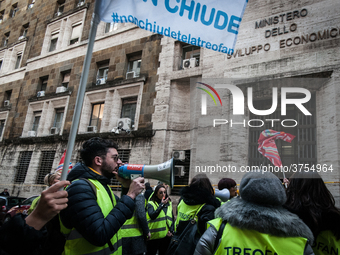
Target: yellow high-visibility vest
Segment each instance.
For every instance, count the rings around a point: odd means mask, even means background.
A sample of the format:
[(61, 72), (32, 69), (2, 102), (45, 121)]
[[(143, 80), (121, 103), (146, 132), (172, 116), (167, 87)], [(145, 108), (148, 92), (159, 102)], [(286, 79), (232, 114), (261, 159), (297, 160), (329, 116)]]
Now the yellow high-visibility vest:
[[(162, 208), (157, 218), (153, 220), (150, 217), (148, 213), (147, 214), (148, 225), (150, 230), (151, 236), (150, 240), (164, 238), (168, 232), (171, 225), (173, 216), (172, 213), (172, 204), (169, 200), (168, 204), (167, 211), (166, 215)], [(158, 203), (153, 201), (149, 201), (148, 204), (151, 204), (155, 210), (159, 207)]]
[[(61, 232), (65, 235), (66, 241), (63, 254), (68, 255), (82, 255), (84, 254), (89, 255), (93, 254), (97, 255), (101, 255), (122, 254), (122, 241), (120, 236), (121, 230), (118, 231), (110, 240), (113, 246), (113, 250), (112, 252), (108, 244), (106, 244), (103, 246), (95, 246), (89, 243), (75, 228), (69, 229), (64, 226), (60, 219)], [(87, 179), (92, 182), (96, 188), (97, 192), (97, 202), (105, 218), (109, 214), (116, 204), (114, 193), (110, 190), (113, 201), (112, 205), (111, 199), (104, 186), (97, 180)]]
[(322, 231), (317, 237), (315, 242), (312, 247), (313, 250), (315, 255), (330, 255), (335, 254), (333, 255), (339, 254), (340, 248), (340, 240), (337, 241), (335, 236), (334, 235), (331, 231), (327, 230), (328, 231)]
[[(221, 240), (214, 254), (227, 254), (231, 255), (236, 254), (267, 255), (299, 255), (299, 254), (303, 255), (307, 241), (307, 239), (302, 237), (282, 237), (274, 236), (269, 234), (261, 233), (255, 230), (241, 229), (237, 227), (234, 227), (227, 223), (224, 228)], [(213, 220), (209, 221), (209, 224), (213, 225), (216, 229), (218, 231), (222, 221), (221, 217)]]
[(205, 204), (191, 205), (187, 205), (182, 199), (181, 201), (177, 207), (177, 216), (174, 228), (175, 233), (177, 228), (177, 227), (180, 221), (186, 221), (190, 220), (196, 215), (197, 215), (202, 208)]
[(138, 218), (137, 220), (136, 210), (135, 210), (133, 215), (132, 218), (128, 219), (121, 228), (121, 238), (124, 238), (142, 236), (143, 234), (143, 232), (139, 225)]

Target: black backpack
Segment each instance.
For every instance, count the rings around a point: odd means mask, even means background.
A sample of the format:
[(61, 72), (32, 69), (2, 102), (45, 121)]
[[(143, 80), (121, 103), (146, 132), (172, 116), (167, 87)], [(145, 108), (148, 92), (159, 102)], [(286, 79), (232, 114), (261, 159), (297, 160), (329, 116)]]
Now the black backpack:
[(205, 204), (203, 204), (195, 213), (194, 217), (190, 220), (186, 221), (181, 221), (177, 229), (170, 242), (166, 255), (180, 255), (187, 254), (185, 255), (193, 254), (195, 250), (197, 244), (201, 236), (198, 231), (197, 220), (197, 219), (196, 215)]

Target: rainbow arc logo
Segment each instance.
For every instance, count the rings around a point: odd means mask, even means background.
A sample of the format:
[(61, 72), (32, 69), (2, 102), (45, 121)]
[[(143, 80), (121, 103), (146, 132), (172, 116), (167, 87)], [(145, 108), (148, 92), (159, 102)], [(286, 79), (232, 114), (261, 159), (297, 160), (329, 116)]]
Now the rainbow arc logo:
[[(202, 94), (201, 101), (201, 113), (202, 115), (206, 115), (207, 113), (207, 98), (206, 94)], [(222, 107), (222, 102), (220, 97), (216, 90), (211, 86), (207, 84), (201, 82), (197, 82), (197, 83), (205, 86), (211, 90), (217, 97)], [(216, 106), (217, 106), (217, 103), (212, 93), (208, 90), (204, 88), (198, 87), (197, 88), (201, 90), (202, 90), (208, 94), (213, 100)]]

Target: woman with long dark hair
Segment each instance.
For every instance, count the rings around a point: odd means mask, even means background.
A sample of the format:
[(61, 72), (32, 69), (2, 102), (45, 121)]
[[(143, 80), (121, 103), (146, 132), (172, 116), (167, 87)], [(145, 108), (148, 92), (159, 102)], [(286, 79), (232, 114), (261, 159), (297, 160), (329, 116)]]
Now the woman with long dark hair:
[(150, 239), (147, 243), (147, 255), (154, 255), (158, 252), (159, 255), (164, 255), (170, 242), (173, 230), (173, 223), (174, 219), (173, 215), (172, 204), (166, 190), (165, 186), (161, 185), (158, 185), (149, 200), (147, 206), (147, 218), (150, 231), (151, 235)]
[(312, 247), (316, 255), (321, 254), (330, 254), (334, 251), (340, 250), (340, 213), (339, 209), (335, 207), (335, 200), (318, 173), (310, 171), (311, 172), (298, 172), (293, 174), (289, 181), (289, 185), (287, 189), (287, 201), (285, 205), (287, 209), (299, 216), (311, 230), (314, 236), (315, 241)]

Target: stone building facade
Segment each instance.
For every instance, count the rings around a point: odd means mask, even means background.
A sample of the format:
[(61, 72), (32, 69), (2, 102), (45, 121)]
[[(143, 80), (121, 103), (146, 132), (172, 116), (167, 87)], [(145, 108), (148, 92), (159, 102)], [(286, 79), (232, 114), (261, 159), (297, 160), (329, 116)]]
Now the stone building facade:
[[(44, 188), (43, 177), (57, 167), (63, 153), (66, 148), (72, 121), (87, 45), (91, 18), (95, 2), (78, 1), (32, 2), (33, 3), (3, 1), (0, 8), (3, 12), (0, 28), (3, 41), (0, 50), (1, 71), (0, 76), (2, 104), (0, 109), (2, 162), (1, 167), (1, 187), (7, 187), (13, 195), (27, 196), (40, 193)], [(155, 86), (157, 79), (158, 57), (161, 50), (160, 42), (161, 36), (142, 31), (131, 24), (108, 24), (101, 22), (98, 27), (88, 79), (76, 144), (72, 157), (73, 164), (79, 160), (79, 149), (84, 141), (92, 137), (112, 138), (119, 143), (122, 160), (134, 163), (150, 164), (152, 129), (151, 117), (154, 111), (153, 101), (156, 95)], [(123, 121), (122, 129), (117, 129), (119, 121)], [(17, 30), (21, 27), (25, 27), (25, 32)], [(117, 132), (111, 132), (115, 127)]]
[[(339, 205), (339, 120), (338, 107), (340, 59), (340, 16), (337, 10), (340, 3), (334, 0), (294, 0), (288, 1), (249, 1), (240, 26), (237, 42), (232, 56), (180, 42), (171, 38), (141, 30), (132, 24), (100, 24), (97, 33), (76, 144), (72, 156), (73, 164), (79, 159), (78, 152), (83, 142), (90, 137), (99, 136), (116, 140), (120, 145), (120, 152), (130, 163), (155, 165), (166, 161), (173, 156), (180, 158), (176, 163), (176, 184), (185, 186), (192, 177), (200, 172), (206, 173), (215, 185), (223, 177), (233, 178), (239, 183), (244, 173), (241, 168), (268, 165), (268, 161), (257, 152), (257, 139), (262, 130), (269, 128), (290, 133), (297, 136), (290, 145), (280, 141), (277, 145), (284, 166), (300, 166), (304, 169), (317, 167)], [(0, 150), (1, 154), (0, 183), (16, 193), (27, 196), (42, 191), (41, 176), (52, 169), (56, 168), (67, 143), (86, 49), (94, 1), (70, 0), (52, 2), (7, 0), (0, 3), (2, 45), (0, 49), (0, 96), (3, 100), (0, 110), (1, 138)], [(303, 105), (312, 115), (305, 115), (298, 106), (290, 104), (286, 109), (286, 114), (282, 115), (282, 87), (286, 89), (294, 100), (303, 98), (304, 93), (289, 93), (295, 88), (302, 88), (310, 92), (311, 98)], [(221, 108), (208, 99), (206, 116), (202, 115), (201, 99), (204, 92), (197, 89), (198, 82), (213, 85), (221, 96)], [(235, 101), (230, 90), (218, 88), (218, 84), (236, 85), (244, 94), (244, 113), (240, 115), (235, 114)], [(132, 122), (131, 132), (116, 132), (117, 121), (128, 116)], [(260, 117), (253, 108), (266, 110), (271, 108), (274, 94), (279, 98), (276, 110)], [(223, 124), (213, 126), (214, 119), (223, 119)], [(171, 191), (175, 195), (180, 190), (178, 186)], [(252, 87), (252, 95), (247, 91)]]
[[(340, 39), (339, 14), (336, 10), (340, 3), (335, 1), (249, 1), (241, 22), (234, 55), (219, 54), (211, 50), (200, 49), (198, 58), (193, 47), (192, 56), (198, 61), (193, 68), (182, 68), (180, 61), (189, 57), (183, 56), (186, 45), (167, 37), (163, 37), (161, 42), (162, 48), (159, 59), (161, 64), (158, 72), (159, 78), (156, 86), (157, 94), (154, 101), (155, 111), (152, 117), (153, 128), (156, 132), (153, 140), (158, 142), (152, 148), (152, 156), (153, 162), (160, 157), (169, 158), (174, 150), (190, 150), (190, 178), (201, 172), (208, 174), (213, 184), (217, 184), (220, 178), (227, 177), (233, 178), (239, 183), (244, 173), (240, 171), (252, 166), (267, 166), (272, 164), (257, 151), (257, 141), (261, 132), (265, 129), (288, 132), (296, 136), (291, 144), (278, 141), (277, 144), (283, 165), (292, 168), (285, 176), (289, 177), (295, 171), (314, 170), (320, 173), (339, 205), (339, 124), (338, 102), (339, 88), (339, 45)], [(302, 88), (310, 92), (311, 97), (304, 106), (312, 114), (308, 117), (293, 105), (288, 105), (285, 117), (280, 113), (282, 88), (292, 91), (296, 88)], [(214, 86), (224, 105), (219, 105), (216, 95), (217, 107), (208, 95), (207, 116), (201, 115), (201, 96), (206, 92), (196, 89), (199, 81)], [(234, 85), (241, 89), (244, 95), (244, 114), (240, 115), (234, 114), (235, 107), (232, 94), (229, 89), (217, 89), (219, 84), (227, 84)], [(271, 109), (273, 93), (277, 95), (279, 101), (275, 112), (262, 117), (250, 111), (248, 99), (252, 99), (254, 109)], [(305, 97), (303, 93), (287, 93), (293, 98)], [(224, 124), (213, 126), (214, 119), (221, 119)], [(248, 87), (252, 88), (252, 94), (247, 94)], [(278, 177), (283, 178), (282, 172), (277, 172)], [(274, 120), (265, 122), (265, 118)]]

